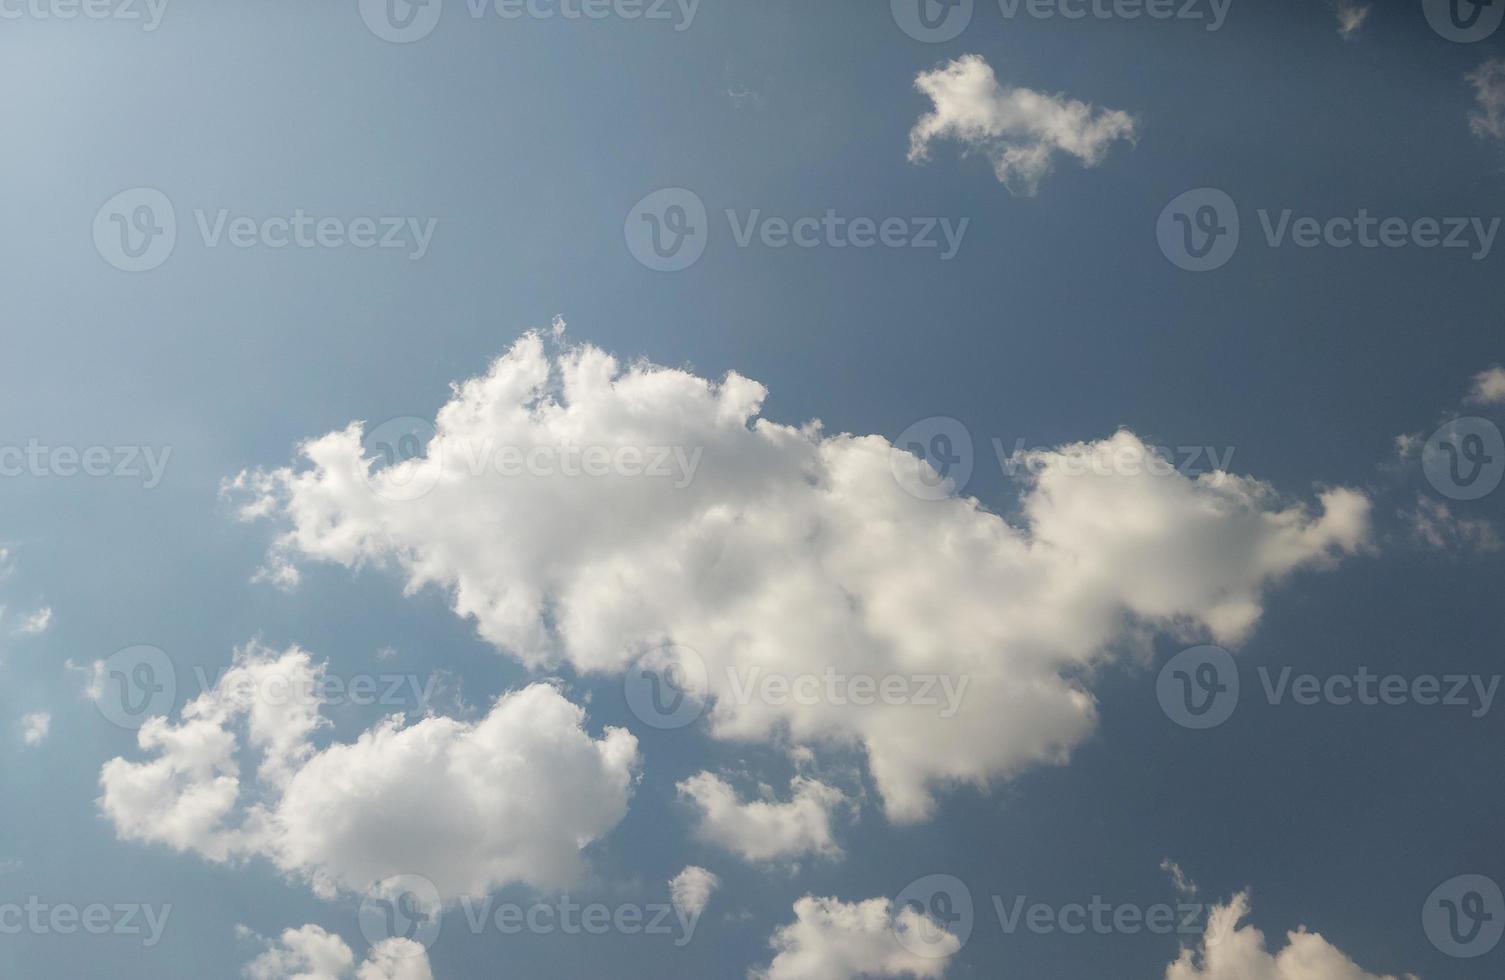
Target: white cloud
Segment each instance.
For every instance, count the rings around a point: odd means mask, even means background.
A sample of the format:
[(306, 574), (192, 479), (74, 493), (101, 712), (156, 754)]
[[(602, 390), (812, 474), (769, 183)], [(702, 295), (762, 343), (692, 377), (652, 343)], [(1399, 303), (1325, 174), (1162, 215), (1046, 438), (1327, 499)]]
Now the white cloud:
[[(949, 959), (962, 944), (933, 921), (908, 908), (893, 917), (889, 900), (881, 897), (848, 904), (837, 899), (805, 896), (794, 903), (795, 921), (776, 930), (768, 943), (776, 953), (768, 967), (748, 972), (754, 980), (850, 980), (891, 977), (942, 978)], [(923, 956), (907, 949), (897, 935), (925, 930), (929, 939), (925, 945), (931, 956)]]
[(36, 635), (45, 632), (51, 625), (53, 615), (52, 608), (44, 606), (29, 615), (16, 630), (21, 634)]
[(992, 164), (998, 179), (1011, 189), (1033, 196), (1041, 180), (1051, 172), (1055, 155), (1062, 153), (1076, 158), (1084, 167), (1096, 166), (1114, 142), (1136, 138), (1136, 120), (1124, 111), (1103, 109), (1059, 95), (1000, 85), (988, 63), (980, 55), (965, 55), (939, 68), (916, 75), (915, 86), (932, 100), (934, 110), (920, 118), (910, 133), (909, 161), (918, 163), (928, 159), (930, 144), (937, 139), (956, 139), (967, 149), (982, 152)]
[[(394, 715), (349, 743), (316, 748), (311, 736), (325, 724), (312, 693), (324, 668), (296, 647), (281, 654), (251, 646), (241, 651), (216, 688), (184, 707), (179, 724), (152, 718), (139, 731), (140, 748), (155, 757), (140, 764), (117, 758), (102, 767), (100, 805), (123, 839), (158, 842), (221, 862), (261, 854), (327, 897), (343, 891), (359, 892), (394, 874), (420, 874), (431, 880), (446, 899), (482, 895), (513, 881), (545, 888), (567, 886), (582, 870), (581, 848), (608, 832), (624, 815), (639, 759), (635, 737), (617, 728), (594, 740), (584, 731), (584, 712), (549, 685), (537, 684), (501, 697), (486, 717), (472, 724), (434, 715), (409, 724)], [(243, 788), (237, 755), (244, 750), (260, 752), (255, 784)], [(304, 696), (246, 698), (238, 691), (305, 691)]]
[(1505, 404), (1505, 367), (1494, 365), (1480, 372), (1473, 377), (1473, 386), (1467, 398), (1468, 402), (1475, 404)]
[(1469, 117), (1472, 131), (1481, 138), (1505, 142), (1505, 58), (1494, 58), (1485, 62), (1466, 78), (1474, 85), (1478, 107)]
[[(370, 951), (365, 962), (357, 969), (353, 952), (343, 939), (311, 924), (295, 929), (285, 930), (278, 941), (261, 940), (268, 948), (243, 969), (245, 980), (433, 980), (426, 950), (409, 939), (393, 938), (378, 942)], [(242, 936), (250, 936), (249, 930), (240, 929)]]
[(43, 711), (27, 714), (22, 718), (23, 742), (29, 746), (36, 746), (41, 744), (50, 732), (51, 716), (48, 712)]
[(1396, 980), (1392, 977), (1367, 973), (1319, 934), (1307, 932), (1304, 928), (1287, 933), (1287, 945), (1274, 954), (1267, 951), (1265, 935), (1252, 925), (1239, 926), (1249, 913), (1248, 893), (1239, 893), (1226, 905), (1213, 907), (1205, 935), (1217, 938), (1202, 943), (1198, 949), (1183, 949), (1178, 959), (1166, 969), (1165, 980), (1248, 980), (1256, 977), (1262, 980)]
[(833, 857), (841, 853), (832, 835), (832, 813), (848, 800), (840, 790), (805, 776), (795, 776), (791, 782), (792, 798), (786, 802), (762, 800), (742, 802), (728, 783), (712, 773), (701, 772), (677, 784), (679, 795), (694, 805), (698, 813), (697, 833), (703, 839), (726, 849), (751, 862), (775, 861), (811, 855)]
[(1409, 528), (1414, 539), (1436, 550), (1492, 552), (1502, 548), (1501, 537), (1495, 526), (1486, 520), (1455, 517), (1448, 504), (1419, 494), (1415, 510), (1401, 512), (1401, 520)]
[[(427, 455), (372, 472), (359, 423), (303, 444), (304, 465), (237, 477), (247, 510), (280, 521), (275, 553), (351, 566), (383, 564), (402, 570), (409, 591), (438, 585), (487, 640), (532, 667), (620, 673), (646, 650), (671, 642), (697, 652), (707, 666), (711, 734), (729, 739), (861, 745), (890, 818), (915, 821), (930, 813), (935, 788), (960, 782), (984, 787), (1040, 763), (1062, 763), (1095, 726), (1096, 705), (1086, 686), (1092, 670), (1158, 628), (1236, 645), (1258, 621), (1266, 589), (1300, 567), (1324, 567), (1367, 544), (1369, 501), (1355, 490), (1326, 490), (1316, 512), (1251, 478), (1215, 473), (1195, 479), (1146, 469), (1083, 477), (1066, 459), (1144, 457), (1150, 452), (1132, 432), (1038, 456), (1045, 466), (1022, 466), (1021, 520), (1012, 525), (969, 498), (921, 499), (902, 488), (929, 467), (878, 436), (826, 435), (816, 422), (798, 428), (757, 418), (766, 389), (734, 372), (719, 383), (641, 362), (626, 367), (589, 345), (550, 355), (543, 337), (530, 333), (480, 377), (463, 383), (440, 411)], [(970, 683), (954, 717), (923, 704), (794, 703), (735, 696), (736, 681), (753, 671), (794, 676), (828, 669), (848, 676), (938, 674)], [(642, 476), (512, 476), (484, 463), (498, 447), (603, 446), (612, 453), (649, 446), (699, 453), (700, 467), (688, 483)], [(418, 499), (398, 499), (403, 488), (430, 486)]]
[(1329, 0), (1329, 4), (1333, 10), (1339, 22), (1339, 33), (1346, 39), (1350, 39), (1356, 35), (1366, 20), (1372, 9), (1370, 5), (1356, 0)]
[(672, 903), (681, 915), (691, 920), (698, 919), (709, 901), (710, 896), (721, 884), (719, 876), (701, 867), (692, 865), (686, 867), (669, 881)]

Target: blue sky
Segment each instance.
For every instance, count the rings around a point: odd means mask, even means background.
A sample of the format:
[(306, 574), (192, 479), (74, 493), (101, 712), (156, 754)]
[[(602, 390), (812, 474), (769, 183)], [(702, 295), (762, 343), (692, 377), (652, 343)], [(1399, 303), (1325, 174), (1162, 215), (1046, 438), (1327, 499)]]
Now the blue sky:
[[(1498, 217), (1505, 216), (1505, 32), (1449, 39), (1438, 4), (1242, 3), (1199, 18), (1043, 17), (980, 0), (955, 38), (913, 38), (884, 4), (698, 3), (648, 18), (473, 17), (465, 0), (445, 0), (427, 36), (392, 42), (368, 26), (381, 4), (219, 3), (95, 6), (113, 16), (60, 19), (66, 3), (0, 4), (4, 198), (0, 520), (0, 972), (7, 976), (220, 977), (491, 977), (1109, 976), (1223, 980), (1266, 963), (1277, 978), (1480, 977), (1505, 961), (1498, 887), (1503, 882), (1499, 725), (1501, 525), (1499, 426), (1505, 418)], [(739, 703), (727, 679), (752, 669), (966, 681), (954, 718), (926, 706)], [(703, 887), (691, 936), (468, 926), (480, 905), (666, 907), (684, 869)], [(142, 645), (162, 651), (177, 682), (150, 731), (231, 746), (220, 769), (150, 769), (170, 754), (119, 723), (113, 654)], [(467, 472), (481, 446), (679, 448), (679, 475)], [(358, 912), (392, 874), (437, 883), (441, 929), (423, 952), (387, 964)], [(624, 695), (647, 652), (690, 649), (710, 676), (704, 713), (683, 728), (654, 728)], [(370, 679), (376, 700), (337, 692), (316, 716), (239, 711), (216, 681), (236, 664), (247, 675)], [(1116, 908), (1189, 907), (1187, 929), (1011, 930), (994, 907), (1041, 904), (1050, 918), (1097, 895)], [(7, 926), (6, 907), (171, 906), (160, 935)], [(965, 885), (976, 911), (969, 936), (925, 888), (921, 905), (952, 930), (915, 953), (907, 887), (940, 874)], [(1220, 725), (1186, 728), (1174, 695), (1205, 663), (1239, 677), (1237, 705)], [(1294, 675), (1403, 677), (1405, 704), (1266, 693)], [(776, 223), (828, 215), (898, 228), (890, 245), (787, 244)], [(1177, 218), (1239, 223), (1237, 249), (1207, 272), (1175, 264)], [(676, 272), (645, 265), (645, 229), (679, 227), (678, 204), (705, 251)], [(353, 462), (408, 434), (445, 450), (359, 478)], [(191, 807), (233, 770), (239, 782), (219, 821), (194, 822)], [(1465, 677), (1464, 704), (1421, 704), (1416, 679)], [(136, 272), (120, 247), (165, 224), (177, 235)], [(1361, 216), (1398, 220), (1394, 247), (1349, 245)], [(1467, 949), (1446, 942), (1447, 901), (1482, 930)], [(1144, 447), (1165, 447), (1181, 472), (1146, 474)], [(94, 477), (54, 449), (108, 452)], [(303, 214), (311, 244), (277, 247)], [(1171, 661), (1205, 643), (1232, 655)], [(1039, 463), (1001, 466), (994, 444)], [(1449, 451), (1473, 479), (1449, 484)]]

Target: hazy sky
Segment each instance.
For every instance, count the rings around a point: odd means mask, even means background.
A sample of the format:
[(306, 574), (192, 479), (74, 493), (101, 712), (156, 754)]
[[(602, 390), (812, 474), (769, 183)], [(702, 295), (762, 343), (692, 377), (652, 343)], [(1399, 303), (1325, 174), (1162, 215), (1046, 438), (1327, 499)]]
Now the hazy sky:
[(1505, 8), (1472, 4), (1151, 0), (809, 2), (696, 0), (1, 1), (0, 282), (0, 976), (164, 980), (762, 977), (1448, 979), (1498, 975), (1505, 958), (1501, 670), (1505, 347)]

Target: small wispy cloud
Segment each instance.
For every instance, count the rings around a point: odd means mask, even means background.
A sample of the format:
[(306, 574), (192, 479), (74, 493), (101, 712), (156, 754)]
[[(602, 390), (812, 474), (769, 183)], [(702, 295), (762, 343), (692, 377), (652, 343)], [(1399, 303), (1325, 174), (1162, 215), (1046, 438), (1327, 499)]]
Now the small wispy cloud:
[(1329, 0), (1329, 5), (1337, 17), (1339, 24), (1339, 33), (1346, 40), (1350, 40), (1356, 36), (1368, 17), (1372, 9), (1370, 5), (1352, 0)]
[(35, 635), (43, 633), (50, 627), (53, 617), (53, 612), (50, 606), (44, 606), (35, 611), (23, 621), (16, 631), (22, 634)]
[(44, 711), (26, 714), (22, 720), (22, 738), (25, 745), (30, 746), (40, 745), (46, 738), (49, 733), (52, 719), (50, 713)]
[(998, 179), (1013, 192), (1032, 197), (1060, 154), (1076, 158), (1085, 167), (1097, 166), (1113, 143), (1136, 138), (1136, 119), (1124, 111), (1099, 108), (1064, 96), (999, 84), (992, 68), (980, 55), (965, 55), (933, 71), (919, 73), (913, 84), (933, 101), (933, 111), (923, 116), (911, 130), (908, 158), (913, 164), (927, 160), (932, 142), (949, 139), (984, 154), (993, 166)]
[(1470, 127), (1474, 134), (1482, 139), (1492, 140), (1505, 146), (1505, 58), (1494, 58), (1485, 62), (1466, 78), (1475, 88), (1477, 109), (1469, 115)]

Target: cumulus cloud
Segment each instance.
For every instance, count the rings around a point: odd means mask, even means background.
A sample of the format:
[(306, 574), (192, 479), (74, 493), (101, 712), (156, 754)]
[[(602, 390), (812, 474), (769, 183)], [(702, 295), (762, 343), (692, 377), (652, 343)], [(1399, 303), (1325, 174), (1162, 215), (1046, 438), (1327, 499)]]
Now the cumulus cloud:
[(1505, 59), (1495, 58), (1485, 62), (1466, 79), (1474, 85), (1478, 108), (1469, 117), (1471, 129), (1478, 137), (1505, 143)]
[(51, 716), (48, 712), (42, 711), (25, 715), (22, 719), (22, 736), (24, 744), (30, 746), (40, 745), (46, 738), (50, 730)]
[(783, 860), (805, 856), (835, 857), (841, 853), (832, 833), (833, 810), (849, 801), (842, 791), (817, 780), (797, 775), (791, 782), (792, 798), (786, 802), (759, 800), (742, 802), (728, 783), (710, 772), (701, 772), (676, 785), (679, 795), (693, 804), (698, 813), (698, 836), (751, 862)]
[(1355, 36), (1365, 22), (1371, 11), (1371, 5), (1353, 0), (1329, 0), (1329, 4), (1338, 20), (1340, 35), (1347, 40)]
[(701, 867), (692, 865), (686, 867), (669, 881), (672, 902), (676, 910), (687, 919), (698, 919), (704, 910), (712, 893), (720, 886), (719, 876)]
[(1467, 399), (1469, 403), (1484, 405), (1505, 404), (1505, 367), (1494, 365), (1480, 372), (1473, 377), (1473, 384)]
[[(445, 899), (483, 895), (507, 883), (522, 882), (546, 889), (570, 884), (582, 870), (581, 848), (604, 835), (623, 818), (638, 764), (637, 740), (624, 730), (608, 728), (598, 740), (584, 731), (584, 711), (546, 683), (503, 695), (485, 718), (473, 723), (431, 715), (410, 724), (400, 715), (390, 717), (351, 742), (316, 748), (313, 737), (325, 724), (316, 694), (324, 667), (296, 647), (280, 653), (253, 646), (240, 651), (216, 687), (183, 707), (179, 723), (153, 717), (138, 732), (139, 746), (153, 757), (144, 763), (115, 758), (102, 767), (100, 805), (122, 839), (161, 843), (220, 862), (260, 855), (329, 898), (342, 891), (360, 892), (395, 874), (419, 874), (431, 879)], [(241, 785), (240, 753), (259, 755), (258, 773), (250, 786)]]
[(1287, 933), (1287, 944), (1275, 953), (1268, 952), (1264, 933), (1251, 925), (1239, 925), (1250, 913), (1248, 893), (1239, 893), (1227, 905), (1215, 906), (1209, 914), (1206, 937), (1197, 949), (1183, 948), (1178, 959), (1167, 968), (1164, 980), (1245, 980), (1256, 977), (1266, 980), (1397, 980), (1392, 976), (1367, 973), (1319, 934), (1308, 932), (1303, 928)]
[[(759, 418), (764, 386), (732, 372), (717, 384), (685, 371), (639, 362), (626, 367), (590, 345), (549, 350), (550, 341), (529, 333), (480, 377), (461, 383), (440, 411), (426, 453), (386, 467), (374, 467), (359, 423), (303, 443), (301, 465), (243, 473), (228, 485), (248, 514), (278, 521), (275, 554), (357, 566), (383, 564), (401, 571), (409, 591), (440, 586), (486, 640), (534, 668), (620, 673), (646, 652), (670, 643), (694, 652), (705, 663), (711, 734), (726, 739), (860, 746), (890, 818), (916, 821), (931, 812), (937, 787), (960, 783), (984, 786), (1039, 763), (1061, 763), (1096, 725), (1090, 672), (1157, 629), (1236, 645), (1259, 620), (1266, 590), (1297, 569), (1324, 567), (1367, 544), (1370, 502), (1356, 490), (1327, 489), (1314, 510), (1257, 480), (1219, 472), (1189, 479), (1171, 467), (1085, 475), (1067, 460), (1149, 456), (1145, 443), (1128, 431), (1024, 460), (1020, 519), (1012, 524), (968, 498), (925, 499), (909, 490), (936, 473), (880, 436), (829, 435), (815, 422), (796, 427)], [(753, 673), (763, 676), (943, 677), (969, 686), (952, 714), (916, 697), (890, 703), (823, 697), (813, 704), (744, 694)], [(597, 473), (507, 469), (505, 459), (559, 459), (563, 447), (596, 447)], [(698, 459), (692, 480), (673, 461)], [(645, 468), (654, 457), (663, 463), (661, 477)]]
[(1099, 108), (1062, 96), (999, 84), (991, 66), (980, 55), (965, 55), (935, 70), (918, 73), (914, 86), (932, 100), (933, 110), (920, 118), (911, 131), (908, 158), (911, 162), (927, 161), (933, 140), (956, 139), (966, 149), (981, 152), (992, 164), (998, 179), (1013, 191), (1033, 196), (1043, 178), (1050, 173), (1058, 153), (1074, 157), (1086, 168), (1097, 165), (1114, 142), (1136, 138), (1136, 120), (1126, 112)]
[[(357, 968), (352, 950), (340, 937), (311, 924), (295, 929), (285, 930), (277, 941), (259, 939), (267, 948), (243, 969), (242, 974), (247, 980), (433, 980), (426, 951), (411, 939), (393, 938), (381, 941), (371, 949), (365, 962)], [(241, 928), (242, 937), (251, 937), (250, 931)]]
[[(837, 899), (805, 896), (794, 903), (795, 921), (776, 930), (768, 942), (776, 953), (768, 967), (749, 971), (751, 980), (850, 980), (893, 977), (942, 978), (950, 957), (962, 943), (934, 921), (909, 908), (893, 916), (889, 899), (875, 898), (848, 904)], [(899, 940), (901, 936), (917, 936), (924, 932), (923, 948), (928, 955), (921, 955)]]

